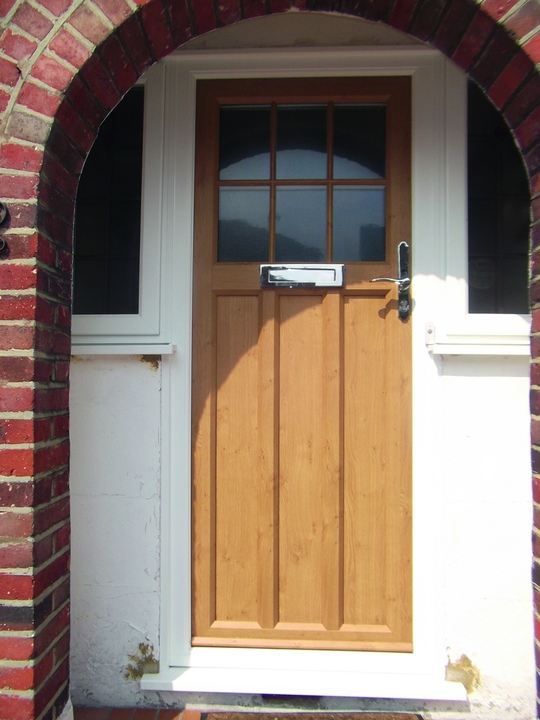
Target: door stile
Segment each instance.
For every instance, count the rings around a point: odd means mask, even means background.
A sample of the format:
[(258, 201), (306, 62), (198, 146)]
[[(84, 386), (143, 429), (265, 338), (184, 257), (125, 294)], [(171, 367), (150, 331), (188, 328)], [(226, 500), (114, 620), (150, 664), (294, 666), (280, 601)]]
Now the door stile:
[(322, 406), (323, 425), (322, 430), (325, 441), (325, 473), (326, 480), (322, 497), (322, 532), (323, 536), (322, 553), (323, 598), (322, 621), (327, 630), (339, 630), (343, 622), (343, 598), (341, 589), (343, 574), (343, 517), (342, 498), (343, 494), (342, 453), (342, 377), (341, 371), (343, 330), (340, 292), (327, 292), (323, 299), (323, 366), (324, 376), (320, 379), (323, 391)]
[(278, 395), (275, 388), (279, 383), (279, 377), (277, 373), (277, 362), (278, 326), (276, 321), (277, 295), (272, 292), (260, 292), (261, 315), (259, 340), (260, 356), (260, 398), (258, 424), (260, 443), (260, 481), (258, 491), (261, 511), (260, 541), (258, 552), (260, 559), (258, 570), (259, 621), (262, 628), (273, 628), (278, 621), (279, 611), (278, 599), (279, 587), (279, 538), (278, 431)]

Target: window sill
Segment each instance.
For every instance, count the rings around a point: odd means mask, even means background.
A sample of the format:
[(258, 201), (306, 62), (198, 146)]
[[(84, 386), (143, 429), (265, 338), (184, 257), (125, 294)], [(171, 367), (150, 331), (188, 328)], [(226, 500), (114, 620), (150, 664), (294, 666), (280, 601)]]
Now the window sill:
[(157, 674), (145, 674), (141, 681), (141, 689), (155, 691), (251, 694), (271, 694), (301, 696), (306, 695), (410, 700), (425, 701), (429, 700), (467, 702), (467, 692), (462, 684), (422, 675), (361, 673), (349, 672), (273, 670), (208, 668), (188, 668), (172, 667)]
[(71, 356), (94, 355), (169, 355), (176, 352), (176, 346), (171, 344), (145, 344), (141, 343), (137, 344), (78, 344), (75, 341), (72, 345)]
[(425, 342), (428, 349), (433, 355), (475, 355), (530, 356), (530, 316), (508, 315), (469, 315), (464, 317), (458, 322), (448, 323), (448, 330), (442, 331), (431, 322), (427, 322), (425, 328)]

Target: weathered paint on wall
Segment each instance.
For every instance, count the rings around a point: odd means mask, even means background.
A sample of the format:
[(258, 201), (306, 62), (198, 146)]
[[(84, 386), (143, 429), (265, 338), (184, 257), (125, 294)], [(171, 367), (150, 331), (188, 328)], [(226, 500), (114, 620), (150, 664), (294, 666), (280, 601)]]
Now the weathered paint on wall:
[[(433, 470), (433, 482), (440, 484), (443, 511), (442, 552), (445, 637), (449, 661), (456, 662), (465, 654), (480, 672), (480, 687), (470, 695), (470, 713), (436, 711), (428, 715), (436, 719), (531, 720), (535, 714), (534, 661), (529, 573), (531, 558), (530, 536), (531, 518), (529, 450), (527, 436), (528, 412), (528, 358), (457, 357), (438, 360), (438, 454), (440, 462)], [(72, 584), (72, 610), (73, 626), (71, 691), (74, 703), (114, 705), (156, 703), (155, 695), (141, 693), (137, 683), (125, 677), (126, 667), (142, 642), (159, 648), (160, 581), (159, 577), (160, 426), (161, 373), (137, 357), (76, 357), (71, 373), (73, 565)], [(216, 703), (216, 697), (162, 695), (164, 704), (186, 701)], [(227, 697), (235, 705), (264, 704), (262, 697)], [(314, 706), (344, 708), (342, 701), (322, 698)], [(346, 702), (346, 707), (381, 707), (381, 703)]]

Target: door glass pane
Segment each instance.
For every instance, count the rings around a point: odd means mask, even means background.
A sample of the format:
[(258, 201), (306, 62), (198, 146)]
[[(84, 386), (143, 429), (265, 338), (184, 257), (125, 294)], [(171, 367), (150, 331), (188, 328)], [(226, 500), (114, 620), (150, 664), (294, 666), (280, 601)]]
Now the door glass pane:
[(385, 261), (385, 187), (351, 187), (341, 186), (334, 188), (333, 205), (333, 261), (338, 262), (363, 261)]
[(276, 192), (276, 262), (309, 262), (324, 261), (326, 257), (326, 224), (327, 220), (326, 205), (326, 189), (321, 187), (305, 187), (296, 186), (278, 188)]
[(334, 113), (334, 144), (333, 175), (335, 179), (384, 179), (385, 175), (386, 151), (386, 109), (384, 105), (336, 105)]
[(325, 179), (327, 175), (327, 144), (326, 121), (327, 111), (325, 106), (279, 106), (277, 110), (277, 136), (276, 175), (278, 179)]
[(220, 117), (219, 180), (246, 180), (269, 179), (270, 175), (270, 106), (264, 106), (252, 107), (248, 106), (221, 107)]
[(270, 196), (268, 188), (260, 187), (222, 187), (219, 191), (218, 256), (218, 260), (224, 262), (260, 262), (268, 260), (269, 216), (269, 204)]

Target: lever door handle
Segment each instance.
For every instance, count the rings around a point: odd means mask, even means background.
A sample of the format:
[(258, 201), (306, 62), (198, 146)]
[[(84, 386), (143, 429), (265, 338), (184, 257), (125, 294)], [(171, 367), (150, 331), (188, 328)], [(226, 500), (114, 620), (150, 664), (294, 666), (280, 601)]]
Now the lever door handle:
[(410, 303), (410, 291), (411, 279), (409, 275), (409, 246), (405, 241), (398, 244), (398, 270), (399, 278), (381, 277), (373, 278), (370, 282), (380, 282), (382, 281), (391, 282), (398, 285), (398, 312), (400, 320), (406, 320), (410, 315), (411, 308)]

